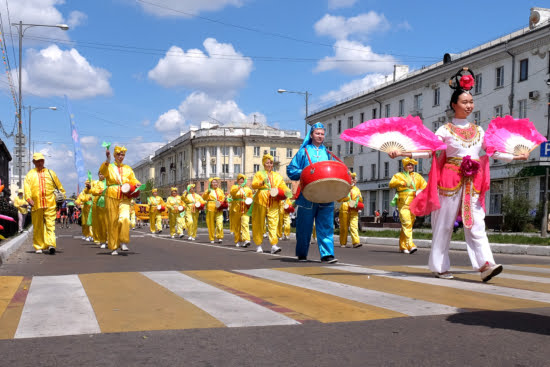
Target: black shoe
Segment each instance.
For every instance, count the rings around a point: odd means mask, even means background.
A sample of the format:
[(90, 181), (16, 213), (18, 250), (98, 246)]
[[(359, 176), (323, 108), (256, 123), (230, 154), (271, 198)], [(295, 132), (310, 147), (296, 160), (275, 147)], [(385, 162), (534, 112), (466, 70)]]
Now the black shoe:
[(298, 256), (298, 261), (301, 262), (306, 262), (308, 261), (306, 256)]
[(335, 263), (338, 261), (334, 256), (330, 255), (329, 256), (325, 256), (321, 258), (321, 259), (322, 262), (326, 262), (330, 264)]
[(417, 247), (413, 247), (410, 251), (409, 249), (409, 253), (412, 254), (418, 250)]
[(50, 246), (48, 250), (50, 255), (54, 255), (56, 251), (55, 247), (51, 246)]

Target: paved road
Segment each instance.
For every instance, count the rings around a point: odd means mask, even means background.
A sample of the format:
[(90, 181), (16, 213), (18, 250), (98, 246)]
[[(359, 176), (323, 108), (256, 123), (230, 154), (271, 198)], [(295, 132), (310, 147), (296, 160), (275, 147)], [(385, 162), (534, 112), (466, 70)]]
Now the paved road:
[(505, 265), (505, 272), (488, 284), (480, 283), (478, 274), (471, 272), (465, 252), (453, 252), (452, 259), (457, 280), (434, 279), (426, 268), (428, 252), (421, 249), (417, 254), (405, 255), (390, 247), (368, 245), (358, 249), (336, 248), (339, 264), (327, 265), (319, 263), (316, 245), (312, 245), (309, 263), (298, 263), (293, 256), (294, 242), (282, 241), (283, 253), (276, 255), (255, 253), (253, 249), (236, 248), (228, 237), (222, 245), (210, 245), (202, 232), (196, 242), (170, 238), (166, 235), (152, 236), (144, 230), (133, 231), (130, 251), (115, 257), (78, 237), (78, 228), (58, 231), (58, 253), (54, 256), (33, 254), (29, 242), (0, 267), (0, 353), (4, 365), (70, 365), (135, 366), (139, 365), (256, 366), (412, 365), (548, 366), (550, 336), (550, 258), (502, 255), (495, 258)]

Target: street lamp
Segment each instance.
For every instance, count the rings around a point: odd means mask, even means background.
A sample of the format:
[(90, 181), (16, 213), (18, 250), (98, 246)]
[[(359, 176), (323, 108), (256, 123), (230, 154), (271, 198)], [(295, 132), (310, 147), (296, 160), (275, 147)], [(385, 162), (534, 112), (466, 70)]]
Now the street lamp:
[(307, 134), (307, 129), (308, 125), (307, 121), (308, 113), (308, 102), (309, 96), (312, 94), (307, 91), (303, 92), (297, 91), (290, 91), (283, 89), (278, 89), (277, 92), (281, 94), (284, 93), (293, 93), (306, 96), (305, 97), (305, 131), (304, 136), (308, 135)]
[(28, 145), (29, 155), (28, 166), (30, 171), (31, 163), (31, 156), (32, 158), (31, 149), (31, 117), (32, 111), (40, 109), (48, 109), (54, 111), (58, 110), (56, 109), (58, 108), (54, 106), (50, 107), (34, 107), (28, 106), (28, 110), (29, 116), (28, 115), (29, 121), (28, 126), (29, 130)]
[(19, 161), (19, 188), (22, 188), (22, 151), (21, 147), (23, 146), (22, 141), (22, 74), (22, 43), (24, 32), (28, 29), (34, 27), (48, 27), (59, 28), (65, 31), (69, 29), (69, 26), (65, 24), (50, 25), (36, 24), (26, 24), (21, 21), (18, 23), (11, 23), (12, 26), (18, 27), (19, 45), (19, 84), (18, 107), (18, 134), (16, 140), (16, 146), (19, 146), (20, 150)]

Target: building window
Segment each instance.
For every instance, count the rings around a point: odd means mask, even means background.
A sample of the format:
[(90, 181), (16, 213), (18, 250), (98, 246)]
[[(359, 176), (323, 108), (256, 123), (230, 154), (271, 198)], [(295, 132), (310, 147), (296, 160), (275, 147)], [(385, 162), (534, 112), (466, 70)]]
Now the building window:
[(527, 116), (527, 100), (525, 99), (518, 101), (519, 107), (519, 118), (522, 119), (526, 118)]
[(201, 147), (201, 155), (202, 157), (206, 157), (206, 153), (207, 149), (206, 147)]
[(217, 148), (218, 147), (214, 146), (209, 148), (210, 150), (210, 155), (212, 156), (216, 156), (217, 154)]
[(480, 116), (480, 111), (474, 111), (473, 115), (474, 123), (479, 125), (481, 121)]
[(354, 128), (353, 127), (353, 116), (349, 116), (351, 117), (348, 117), (348, 129)]
[(255, 173), (259, 171), (260, 169), (260, 165), (258, 164), (254, 164), (253, 168), (254, 172)]
[(337, 156), (341, 156), (341, 145), (337, 145)]
[(216, 164), (211, 164), (210, 167), (211, 174), (215, 174), (217, 173), (216, 170), (217, 166), (216, 168)]
[(391, 105), (390, 104), (386, 104), (385, 107), (385, 117), (390, 117), (391, 107)]
[(272, 157), (277, 157), (277, 148), (275, 147), (270, 147), (270, 155), (274, 156)]
[(385, 178), (389, 177), (389, 162), (384, 162), (384, 176)]
[(346, 150), (348, 154), (349, 155), (353, 155), (353, 142), (346, 142)]
[(389, 195), (389, 190), (384, 190), (382, 191), (383, 195), (383, 210), (386, 210), (388, 213), (389, 211), (389, 202), (390, 204)]
[(256, 157), (259, 157), (260, 155), (260, 147), (258, 146), (254, 146), (254, 151), (253, 155)]
[(482, 79), (482, 74), (477, 74), (475, 77), (475, 83), (474, 90), (474, 94), (481, 94), (482, 92), (482, 83), (483, 77)]
[(421, 158), (418, 159), (418, 165), (414, 167), (419, 169), (416, 170), (418, 171), (416, 172), (422, 173), (423, 171), (423, 159)]
[(503, 87), (504, 83), (504, 67), (502, 66), (495, 69), (495, 88)]
[(222, 164), (222, 173), (226, 174), (229, 173), (229, 164)]
[(220, 148), (222, 156), (227, 156), (229, 155), (229, 151), (230, 147), (224, 146), (220, 147)]
[(503, 181), (492, 181), (490, 184), (490, 203), (489, 214), (501, 214), (502, 202), (503, 195), (504, 189), (503, 191), (504, 186)]
[(494, 113), (495, 117), (502, 117), (503, 109), (502, 105), (499, 105), (494, 107)]
[(434, 91), (434, 98), (433, 105), (435, 106), (439, 106), (440, 104), (440, 88), (435, 88)]
[(239, 164), (234, 164), (234, 173), (239, 174), (237, 173), (241, 173), (241, 165)]
[(360, 119), (359, 123), (361, 123), (365, 122), (364, 119), (364, 114), (362, 111), (360, 114)]
[(362, 166), (360, 166), (359, 169), (359, 180), (360, 182), (363, 181), (364, 175), (363, 176), (363, 171), (364, 167)]
[(371, 180), (377, 179), (376, 178), (376, 164), (371, 164)]
[(419, 94), (414, 96), (414, 109), (417, 113), (422, 111), (422, 94)]
[(439, 121), (435, 121), (432, 123), (433, 129), (433, 131), (436, 132), (439, 128), (441, 126), (441, 122)]
[(403, 166), (403, 162), (404, 161), (400, 160), (398, 162), (398, 172), (403, 172), (404, 170)]
[(233, 147), (233, 154), (237, 156), (241, 156), (242, 152), (242, 148), (240, 146), (237, 146)]
[(377, 108), (373, 108), (372, 111), (372, 119), (376, 119), (377, 117)]
[(200, 181), (200, 191), (203, 192), (205, 191), (205, 184), (203, 180), (201, 183)]
[(291, 148), (287, 148), (286, 151), (286, 157), (288, 158), (292, 158), (293, 156), (293, 149)]
[(330, 136), (328, 137), (332, 136), (332, 123), (329, 123), (328, 125), (327, 136)]
[(402, 117), (405, 113), (405, 103), (404, 99), (400, 99), (402, 100), (399, 100), (399, 111), (398, 115)]
[(376, 197), (377, 191), (370, 191), (369, 198), (369, 204), (370, 202), (369, 208), (370, 212), (369, 215), (374, 215), (374, 213), (376, 210)]
[(527, 200), (529, 200), (529, 179), (527, 178), (520, 178), (522, 179), (518, 179), (514, 180), (514, 196), (515, 198), (519, 198)]
[(341, 120), (338, 120), (338, 129), (337, 133), (340, 134), (342, 131), (342, 125)]
[(359, 150), (360, 148), (359, 152), (362, 153), (363, 153), (364, 149), (364, 146), (361, 144), (359, 144)]
[(528, 79), (528, 59), (522, 59), (524, 60), (520, 60), (520, 69), (519, 82), (524, 81)]

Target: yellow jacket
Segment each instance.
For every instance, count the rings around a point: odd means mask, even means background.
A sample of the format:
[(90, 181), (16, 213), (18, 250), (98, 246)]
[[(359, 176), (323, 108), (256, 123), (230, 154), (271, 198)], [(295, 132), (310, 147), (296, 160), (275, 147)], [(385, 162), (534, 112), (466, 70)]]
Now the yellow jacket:
[(207, 202), (206, 206), (206, 210), (211, 212), (217, 210), (215, 203), (217, 201), (222, 202), (225, 200), (225, 196), (223, 191), (219, 188), (214, 189), (216, 190), (207, 190), (202, 196), (203, 199)]
[(166, 205), (162, 197), (158, 196), (152, 196), (147, 199), (149, 207), (149, 212), (152, 213), (157, 212), (157, 207), (158, 205), (162, 205), (164, 206)]
[(423, 177), (419, 174), (415, 172), (411, 172), (409, 175), (403, 172), (397, 172), (392, 178), (389, 184), (389, 188), (396, 188), (398, 195), (398, 206), (409, 205), (415, 197), (417, 190), (422, 190), (426, 188), (427, 184)]
[(23, 198), (20, 199), (19, 196), (14, 199), (14, 205), (18, 210), (20, 213), (24, 215), (28, 213), (28, 205), (27, 201)]
[(92, 199), (91, 190), (90, 190), (86, 188), (79, 194), (75, 202), (75, 204), (85, 206), (90, 206), (92, 203)]
[(105, 189), (105, 187), (103, 183), (103, 181), (95, 180), (93, 182), (92, 180), (90, 192), (92, 194), (93, 198), (93, 203), (96, 204), (99, 198), (102, 194)]
[(230, 212), (240, 213), (243, 214), (248, 211), (248, 209), (245, 204), (244, 200), (249, 197), (252, 198), (253, 194), (252, 190), (247, 186), (242, 187), (239, 185), (232, 185), (230, 192), (232, 200), (230, 210)]
[(184, 202), (182, 201), (181, 196), (177, 196), (175, 197), (171, 196), (167, 198), (166, 203), (166, 207), (169, 211), (170, 212), (175, 213), (179, 213), (178, 206), (180, 206), (180, 205), (184, 207), (184, 211), (186, 206)]
[(190, 212), (194, 213), (198, 210), (195, 206), (196, 201), (197, 202), (201, 202), (199, 203), (204, 204), (205, 202), (201, 196), (199, 194), (195, 193), (191, 194), (192, 193), (190, 193), (182, 195), (182, 198), (187, 206), (187, 210), (190, 210)]
[(121, 185), (125, 183), (133, 184), (140, 187), (140, 182), (137, 180), (131, 167), (125, 164), (119, 165), (115, 162), (110, 164), (105, 161), (100, 167), (100, 171), (102, 175), (106, 178), (107, 187), (107, 191), (106, 196), (117, 199), (122, 199), (123, 197), (121, 190)]
[(345, 197), (339, 200), (338, 201), (342, 203), (340, 209), (342, 211), (347, 211), (350, 209), (350, 205), (353, 201), (353, 203), (357, 202), (357, 199), (359, 199), (359, 202), (363, 202), (363, 198), (362, 197), (361, 192), (355, 185), (350, 189), (350, 193)]
[(273, 171), (269, 173), (264, 170), (260, 170), (254, 175), (252, 185), (252, 189), (257, 190), (256, 194), (254, 198), (254, 203), (265, 207), (276, 206), (280, 205), (278, 200), (272, 200), (269, 190), (271, 188), (282, 188), (285, 192), (289, 192), (290, 190), (284, 182), (282, 176), (278, 173)]
[(56, 186), (63, 194), (65, 197), (65, 191), (54, 171), (45, 168), (38, 172), (36, 168), (32, 168), (27, 174), (24, 181), (24, 186), (25, 200), (27, 201), (31, 198), (34, 202), (34, 206), (32, 207), (32, 211), (45, 208), (56, 208), (56, 202), (54, 192)]

